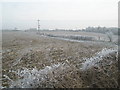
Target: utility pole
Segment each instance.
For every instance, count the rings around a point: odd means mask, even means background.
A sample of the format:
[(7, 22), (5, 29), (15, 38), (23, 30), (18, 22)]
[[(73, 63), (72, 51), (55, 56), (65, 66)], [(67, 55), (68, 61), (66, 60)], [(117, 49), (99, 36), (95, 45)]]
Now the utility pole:
[(40, 20), (38, 18), (37, 22), (38, 20), (38, 33), (40, 29), (40, 22), (39, 24)]

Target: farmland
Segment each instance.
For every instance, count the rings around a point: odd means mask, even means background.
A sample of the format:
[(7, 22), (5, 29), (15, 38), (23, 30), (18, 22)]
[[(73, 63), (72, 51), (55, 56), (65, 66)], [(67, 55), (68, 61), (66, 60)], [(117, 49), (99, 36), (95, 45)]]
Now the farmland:
[[(109, 38), (104, 34), (95, 33), (89, 32), (85, 32), (51, 31), (41, 31), (40, 33), (36, 32), (14, 31), (3, 31), (2, 34), (2, 86), (0, 87), (9, 87), (30, 88), (44, 88), (42, 87), (51, 88), (80, 88), (101, 87), (107, 87), (109, 88), (114, 87), (118, 87), (117, 78), (118, 80), (118, 63), (118, 51), (117, 42), (118, 40), (117, 35), (113, 35), (113, 42), (109, 42)], [(94, 39), (90, 39), (91, 36)]]

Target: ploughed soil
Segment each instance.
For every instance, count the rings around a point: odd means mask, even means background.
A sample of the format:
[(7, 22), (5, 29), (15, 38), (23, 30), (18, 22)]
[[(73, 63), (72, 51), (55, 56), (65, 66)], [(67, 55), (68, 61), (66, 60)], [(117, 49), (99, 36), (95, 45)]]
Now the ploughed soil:
[(118, 55), (117, 46), (108, 42), (93, 42), (95, 41), (87, 42), (79, 42), (69, 41), (52, 38), (41, 36), (37, 34), (34, 32), (14, 31), (8, 32), (8, 31), (2, 33), (2, 83), (2, 87), (10, 87), (31, 88), (39, 88), (43, 87), (50, 88), (80, 88), (99, 87), (99, 88), (103, 87), (105, 88), (118, 87), (118, 81), (117, 83), (118, 77)]

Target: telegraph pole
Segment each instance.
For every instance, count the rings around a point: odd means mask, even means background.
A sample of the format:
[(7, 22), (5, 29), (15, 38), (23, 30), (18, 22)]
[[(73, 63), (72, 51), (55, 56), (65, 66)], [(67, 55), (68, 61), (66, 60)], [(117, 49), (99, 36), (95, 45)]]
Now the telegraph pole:
[(40, 30), (40, 22), (39, 24), (40, 20), (38, 18), (37, 22), (38, 20), (38, 33)]

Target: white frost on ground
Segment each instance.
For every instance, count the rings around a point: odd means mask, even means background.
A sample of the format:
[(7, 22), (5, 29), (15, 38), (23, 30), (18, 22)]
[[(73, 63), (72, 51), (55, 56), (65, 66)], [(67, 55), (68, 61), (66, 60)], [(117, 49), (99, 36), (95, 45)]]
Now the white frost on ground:
[[(69, 65), (69, 61), (67, 65), (65, 61), (65, 63), (61, 63), (50, 65), (52, 66), (47, 66), (43, 69), (39, 70), (37, 68), (33, 68), (32, 70), (25, 68), (21, 69), (23, 70), (19, 70), (16, 72), (15, 70), (16, 74), (21, 78), (17, 78), (19, 79), (15, 81), (9, 80), (11, 81), (10, 84), (10, 88), (31, 88), (40, 87), (44, 87), (44, 85), (48, 85), (54, 82), (55, 83), (57, 83), (57, 80), (54, 78), (62, 74), (63, 76), (64, 74), (62, 73), (66, 72), (67, 69), (67, 71), (72, 67)], [(97, 53), (96, 54), (96, 55), (90, 58), (84, 59), (86, 60), (83, 64), (82, 62), (81, 70), (88, 70), (86, 69), (93, 67), (91, 66), (95, 66), (99, 64), (95, 64), (98, 62), (111, 53), (117, 52), (118, 49), (117, 48), (113, 48), (109, 49), (105, 48), (103, 50)]]
[(110, 53), (117, 52), (119, 50), (117, 48), (113, 48), (109, 49), (105, 48), (103, 50), (95, 54), (97, 55), (90, 58), (85, 59), (85, 62), (83, 63), (82, 64), (81, 70), (85, 70), (91, 68), (93, 66), (98, 66), (97, 62), (100, 62), (98, 61), (103, 60), (103, 56), (104, 57), (110, 54)]
[(49, 80), (51, 80), (52, 79), (52, 75), (53, 77), (54, 79), (54, 76), (52, 74), (53, 72), (54, 71), (59, 68), (60, 72), (61, 71), (67, 67), (63, 64), (61, 63), (57, 63), (59, 64), (54, 64), (50, 66), (47, 66), (43, 69), (39, 70), (36, 68), (31, 69), (33, 70), (26, 69), (28, 68), (23, 68), (23, 70), (19, 70), (16, 72), (18, 76), (22, 77), (23, 78), (13, 82), (12, 81), (10, 86), (11, 88), (15, 87), (19, 88), (17, 87), (24, 88), (28, 88), (29, 87), (30, 88), (39, 87), (37, 86), (42, 87), (41, 85)]

